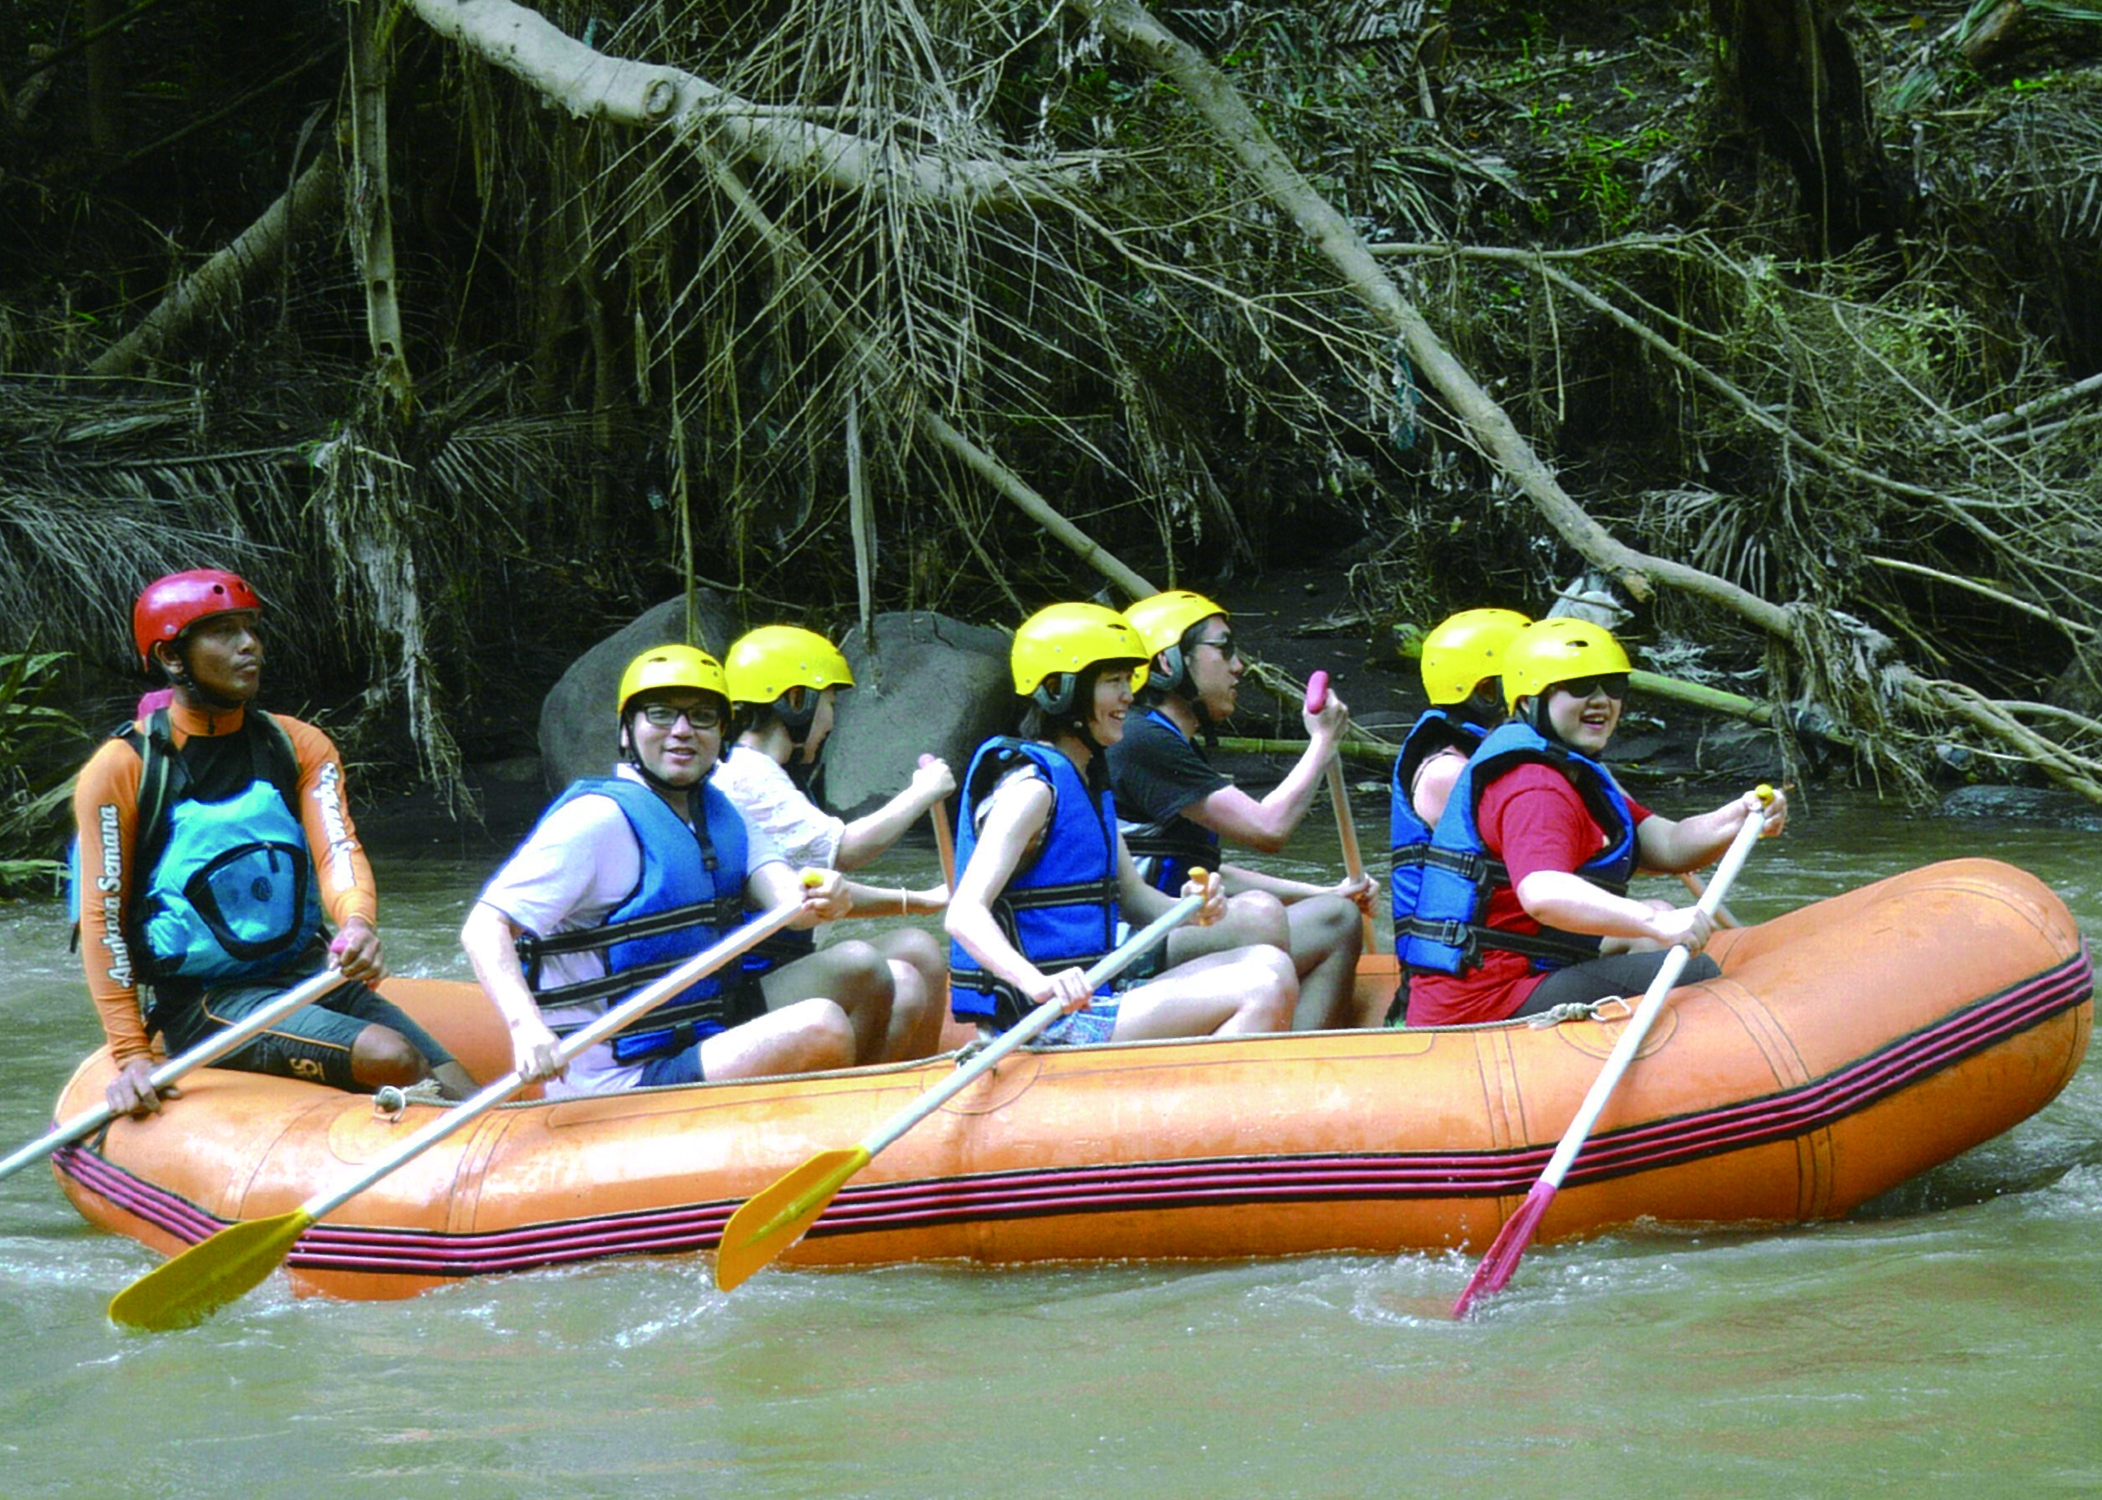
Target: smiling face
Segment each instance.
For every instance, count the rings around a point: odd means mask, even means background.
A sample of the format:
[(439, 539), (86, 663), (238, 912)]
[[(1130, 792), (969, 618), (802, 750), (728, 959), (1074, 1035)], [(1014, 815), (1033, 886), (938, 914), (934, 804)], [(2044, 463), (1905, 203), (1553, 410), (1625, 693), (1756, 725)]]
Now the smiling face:
[(712, 771), (720, 754), (726, 706), (715, 694), (687, 689), (671, 689), (643, 696), (630, 704), (624, 732), (640, 767), (667, 785), (681, 788), (697, 785)]
[(1546, 715), (1555, 735), (1573, 749), (1595, 758), (1604, 750), (1617, 727), (1622, 707), (1622, 698), (1613, 692), (1611, 683), (1602, 679), (1593, 679), (1575, 684), (1556, 684), (1547, 691)]
[(1217, 615), (1199, 623), (1184, 651), (1190, 677), (1192, 697), (1203, 705), (1211, 719), (1218, 721), (1231, 716), (1237, 704), (1238, 684), (1247, 667), (1235, 643), (1228, 619), (1223, 615)]
[(203, 617), (184, 632), (178, 644), (163, 643), (154, 648), (164, 668), (184, 668), (196, 692), (206, 703), (243, 704), (253, 697), (258, 689), (264, 653), (258, 613), (251, 610), (238, 610)]
[(1104, 668), (1096, 679), (1088, 722), (1090, 731), (1096, 743), (1105, 746), (1116, 743), (1123, 737), (1126, 715), (1133, 701), (1132, 670), (1128, 665)]

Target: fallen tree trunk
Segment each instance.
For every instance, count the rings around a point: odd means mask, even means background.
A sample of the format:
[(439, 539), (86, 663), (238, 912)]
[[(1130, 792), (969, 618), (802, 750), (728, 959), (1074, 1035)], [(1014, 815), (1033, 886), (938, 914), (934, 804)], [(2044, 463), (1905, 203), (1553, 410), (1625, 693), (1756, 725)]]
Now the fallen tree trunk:
[(753, 104), (683, 69), (610, 57), (572, 38), (537, 13), (509, 0), (406, 0), (411, 10), (434, 31), (521, 80), (574, 114), (646, 129), (668, 128), (720, 138), (734, 154), (800, 177), (815, 177), (857, 194), (894, 194), (913, 201), (983, 207), (1012, 206), (1032, 201), (1061, 186), (1059, 174), (1016, 162), (979, 159), (950, 159), (895, 151), (858, 136)]
[[(1774, 604), (1725, 579), (1696, 568), (1639, 552), (1614, 538), (1568, 495), (1499, 405), (1476, 383), (1385, 271), (1360, 235), (1291, 162), (1231, 83), (1201, 52), (1163, 26), (1138, 0), (1067, 0), (1121, 45), (1175, 82), (1268, 200), (1297, 224), (1367, 308), (1400, 339), (1419, 376), (1437, 390), (1485, 454), (1525, 493), (1553, 529), (1586, 560), (1609, 573), (1636, 599), (1647, 600), (1658, 583), (1707, 599), (1755, 625), (1789, 651), (1812, 683), (1836, 684), (1843, 676), (1869, 717), (1856, 743), (1877, 746), (1876, 721), (1886, 707), (1969, 725), (2084, 797), (2102, 803), (2102, 761), (2054, 743), (2018, 722), (2009, 709), (1958, 683), (1929, 679), (1897, 661), (1870, 662), (1869, 634), (1837, 612)], [(1924, 791), (1919, 768), (1894, 756), (1887, 762)], [(1859, 658), (1851, 673), (1842, 663)]]
[(244, 232), (171, 290), (146, 318), (89, 364), (89, 373), (99, 376), (121, 376), (150, 360), (195, 325), (220, 313), (239, 299), (249, 279), (281, 258), (298, 229), (340, 209), (342, 176), (334, 150), (326, 147), (278, 200)]
[(1789, 611), (1709, 573), (1634, 550), (1611, 535), (1574, 501), (1502, 409), (1473, 379), (1377, 260), (1355, 229), (1294, 166), (1229, 80), (1194, 47), (1171, 32), (1135, 0), (1069, 0), (1083, 13), (1097, 20), (1115, 40), (1173, 79), (1271, 202), (1291, 218), (1338, 271), (1352, 292), (1400, 339), (1419, 376), (1437, 390), (1485, 454), (1526, 494), (1554, 529), (1584, 558), (1611, 574), (1635, 599), (1648, 600), (1657, 581), (1714, 600), (1784, 640), (1795, 637)]

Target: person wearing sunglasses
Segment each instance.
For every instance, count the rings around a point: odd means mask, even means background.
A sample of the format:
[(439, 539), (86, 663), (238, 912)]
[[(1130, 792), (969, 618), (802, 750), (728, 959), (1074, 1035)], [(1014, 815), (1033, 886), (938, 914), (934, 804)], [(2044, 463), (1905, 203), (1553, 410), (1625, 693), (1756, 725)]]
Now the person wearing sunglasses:
[(883, 955), (866, 942), (842, 941), (765, 973), (735, 967), (704, 978), (558, 1071), (556, 1038), (585, 1026), (614, 1002), (710, 946), (744, 921), (746, 911), (801, 901), (798, 927), (839, 919), (852, 908), (840, 875), (828, 868), (808, 887), (766, 832), (749, 827), (712, 778), (731, 711), (726, 675), (716, 659), (689, 645), (666, 645), (638, 654), (623, 673), (616, 701), (621, 762), (610, 777), (581, 779), (565, 791), (485, 888), (462, 929), (461, 941), (478, 979), (510, 1028), (516, 1068), (529, 1079), (548, 1079), (550, 1097), (842, 1067), (885, 1056), (894, 984)]
[(1192, 590), (1172, 590), (1137, 602), (1124, 612), (1152, 655), (1136, 713), (1106, 755), (1127, 841), (1143, 878), (1162, 892), (1176, 891), (1192, 866), (1219, 870), (1229, 894), (1228, 915), (1212, 928), (1182, 930), (1170, 936), (1167, 952), (1175, 960), (1253, 943), (1271, 943), (1289, 951), (1300, 982), (1294, 1029), (1313, 1030), (1351, 1024), (1356, 969), (1375, 886), (1370, 876), (1323, 886), (1220, 861), (1221, 841), (1270, 855), (1280, 851), (1304, 819), (1349, 723), (1347, 706), (1333, 693), (1318, 712), (1303, 712), (1308, 746), (1282, 780), (1258, 799), (1210, 764), (1201, 745), (1235, 709), (1245, 665), (1225, 609)]
[[(1166, 913), (1174, 899), (1142, 881), (1121, 833), (1103, 757), (1124, 735), (1135, 687), (1146, 674), (1144, 646), (1125, 616), (1095, 603), (1060, 603), (1039, 610), (1017, 629), (1009, 656), (1013, 682), (1023, 710), (1018, 736), (996, 736), (979, 746), (964, 777), (957, 833), (958, 877), (944, 923), (951, 938), (951, 1003), (954, 1016), (988, 1035), (1007, 1030), (1042, 1003), (1058, 998), (1067, 1012), (1039, 1035), (1039, 1046), (1084, 1045), (1185, 1036), (1246, 1034), (1287, 1030), (1298, 992), (1290, 960), (1277, 946), (1242, 945), (1185, 959), (1159, 948), (1117, 980), (1090, 990), (1086, 972), (1138, 927)], [(1226, 901), (1216, 874), (1190, 877), (1175, 895), (1205, 898), (1192, 921), (1207, 926), (1223, 917)]]
[(1682, 984), (1715, 977), (1719, 968), (1700, 951), (1712, 933), (1712, 919), (1696, 907), (1630, 898), (1626, 886), (1638, 869), (1669, 873), (1696, 870), (1721, 856), (1747, 818), (1763, 816), (1767, 836), (1786, 826), (1786, 798), (1777, 793), (1768, 805), (1751, 792), (1683, 821), (1655, 815), (1622, 790), (1601, 759), (1619, 723), (1632, 668), (1624, 650), (1608, 630), (1588, 621), (1564, 617), (1538, 621), (1516, 634), (1502, 652), (1503, 693), (1512, 718), (1487, 736), (1463, 769), (1433, 833), (1414, 914), (1396, 939), (1409, 979), (1408, 1023), (1417, 1026), (1487, 1022), (1641, 992), (1654, 978), (1669, 947), (1683, 943), (1696, 955), (1683, 972)]

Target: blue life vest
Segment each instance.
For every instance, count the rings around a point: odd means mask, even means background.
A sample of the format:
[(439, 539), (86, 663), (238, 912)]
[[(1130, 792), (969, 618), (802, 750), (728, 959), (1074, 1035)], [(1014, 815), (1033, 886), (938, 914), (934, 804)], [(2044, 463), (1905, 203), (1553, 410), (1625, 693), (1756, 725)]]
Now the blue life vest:
[[(957, 844), (958, 869), (966, 868), (977, 843), (977, 807), (1005, 772), (1024, 759), (1037, 765), (1051, 785), (1054, 802), (1035, 860), (1016, 871), (991, 904), (992, 913), (1012, 945), (1042, 971), (1090, 966), (1115, 948), (1119, 916), (1117, 885), (1117, 825), (1113, 794), (1105, 787), (1096, 796), (1064, 753), (1039, 742), (999, 737), (986, 741), (973, 756), (960, 799)], [(951, 1006), (957, 1019), (992, 1022), (1005, 1030), (1033, 1009), (1032, 1002), (986, 971), (960, 943), (951, 943)]]
[(304, 828), (295, 812), (298, 778), (296, 755), (282, 726), (263, 710), (251, 710), (239, 731), (250, 747), (254, 775), (245, 786), (225, 797), (206, 802), (197, 798), (184, 753), (176, 748), (167, 708), (150, 715), (142, 734), (132, 725), (117, 731), (140, 752), (142, 764), (134, 846), (137, 877), (128, 918), (133, 952), (144, 956), (142, 979), (207, 984), (270, 977), (300, 959), (321, 929), (318, 885)]
[[(1178, 897), (1193, 867), (1217, 871), (1221, 844), (1219, 834), (1178, 813), (1168, 819), (1142, 822), (1122, 821), (1120, 826), (1141, 878), (1154, 888)], [(1187, 738), (1173, 721), (1153, 707), (1145, 715), (1180, 737)]]
[(1421, 885), (1400, 951), (1406, 969), (1458, 975), (1479, 964), (1483, 948), (1522, 953), (1536, 970), (1549, 970), (1596, 956), (1600, 939), (1544, 928), (1536, 935), (1489, 928), (1485, 920), (1492, 892), (1511, 883), (1507, 869), (1484, 850), (1476, 819), (1481, 796), (1498, 777), (1524, 762), (1545, 763), (1565, 770), (1607, 839), (1607, 846), (1574, 872), (1617, 893), (1624, 891), (1637, 862), (1633, 814), (1627, 798), (1602, 764), (1548, 740), (1528, 725), (1514, 720), (1489, 733), (1463, 770), (1434, 832), (1422, 869)]
[(1430, 850), (1432, 830), (1414, 811), (1412, 785), (1419, 767), (1434, 755), (1450, 747), (1470, 756), (1488, 732), (1484, 726), (1453, 717), (1441, 708), (1432, 708), (1421, 715), (1408, 733), (1394, 765), (1390, 787), (1391, 913), (1398, 932), (1416, 915), (1424, 861)]
[[(642, 862), (637, 884), (598, 927), (546, 937), (522, 935), (516, 944), (527, 981), (543, 1009), (568, 1007), (639, 989), (713, 944), (742, 922), (748, 872), (748, 835), (744, 821), (726, 795), (704, 781), (697, 791), (702, 817), (691, 825), (647, 785), (622, 777), (575, 781), (550, 807), (542, 820), (579, 796), (600, 794), (619, 806), (636, 839)], [(738, 969), (726, 984), (720, 972), (705, 976), (612, 1038), (614, 1060), (624, 1064), (676, 1052), (764, 1011), (764, 1002)], [(540, 964), (548, 955), (602, 951), (607, 973), (601, 978), (545, 989), (540, 982)], [(552, 1028), (564, 1035), (590, 1023), (581, 1021)]]

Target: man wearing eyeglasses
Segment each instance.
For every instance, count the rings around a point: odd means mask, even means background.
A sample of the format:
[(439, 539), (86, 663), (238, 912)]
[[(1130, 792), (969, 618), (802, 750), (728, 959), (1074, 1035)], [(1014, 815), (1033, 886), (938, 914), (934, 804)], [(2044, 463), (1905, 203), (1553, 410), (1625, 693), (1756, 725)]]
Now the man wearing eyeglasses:
[(550, 1079), (550, 1096), (828, 1069), (877, 1060), (883, 1054), (894, 991), (884, 955), (863, 941), (838, 942), (762, 975), (739, 966), (705, 977), (608, 1041), (584, 1052), (558, 1077), (556, 1038), (590, 1023), (608, 1004), (716, 942), (744, 920), (745, 911), (802, 901), (797, 928), (837, 919), (851, 909), (842, 878), (826, 869), (808, 887), (765, 832), (750, 827), (710, 778), (720, 756), (730, 705), (722, 665), (696, 648), (673, 644), (639, 654), (623, 674), (617, 702), (622, 760), (610, 777), (581, 780), (568, 788), (483, 892), (462, 930), (463, 949), (511, 1032), (516, 1068), (529, 1079)]
[(1408, 1022), (1412, 1027), (1488, 1022), (1644, 991), (1671, 946), (1684, 943), (1695, 956), (1682, 973), (1681, 984), (1715, 977), (1720, 970), (1701, 950), (1712, 933), (1712, 919), (1697, 907), (1629, 897), (1626, 884), (1638, 868), (1669, 873), (1699, 869), (1721, 855), (1748, 817), (1764, 816), (1766, 835), (1780, 832), (1786, 821), (1786, 798), (1776, 792), (1770, 805), (1751, 793), (1682, 821), (1657, 816), (1627, 795), (1601, 760), (1619, 722), (1631, 671), (1625, 651), (1604, 627), (1571, 616), (1539, 620), (1516, 633), (1502, 651), (1503, 688), (1512, 719), (1488, 735), (1461, 771), (1432, 836), (1414, 914), (1396, 938), (1409, 978)]
[(1108, 748), (1108, 766), (1126, 841), (1149, 885), (1173, 893), (1193, 866), (1218, 869), (1229, 894), (1228, 915), (1212, 927), (1179, 929), (1169, 940), (1167, 960), (1174, 964), (1216, 949), (1267, 942), (1290, 952), (1301, 983), (1293, 1026), (1304, 1031), (1350, 1024), (1357, 963), (1374, 888), (1370, 876), (1329, 886), (1287, 879), (1219, 860), (1221, 840), (1269, 854), (1280, 851), (1304, 817), (1348, 725), (1347, 707), (1332, 693), (1320, 711), (1303, 714), (1309, 746), (1282, 781), (1258, 800), (1210, 765), (1197, 740), (1213, 738), (1215, 724), (1233, 714), (1245, 668), (1226, 611), (1203, 595), (1177, 589), (1139, 601), (1123, 612), (1154, 657), (1121, 740)]

